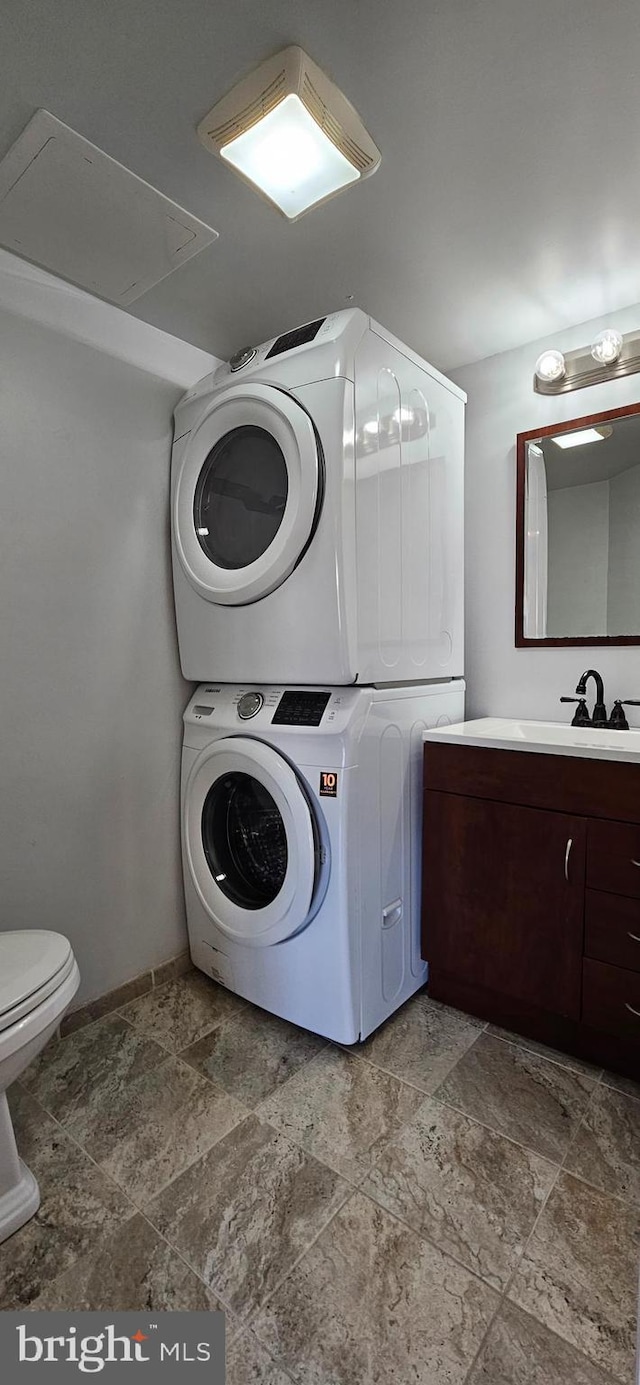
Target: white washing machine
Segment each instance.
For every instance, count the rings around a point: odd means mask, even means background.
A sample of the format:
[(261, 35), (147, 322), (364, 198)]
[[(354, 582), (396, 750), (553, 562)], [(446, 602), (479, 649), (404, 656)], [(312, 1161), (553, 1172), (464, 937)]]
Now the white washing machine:
[(364, 1039), (427, 980), (420, 950), (420, 911), (423, 731), (427, 728), (464, 719), (464, 683), (459, 679), (447, 685), (385, 689), (204, 684), (199, 688), (185, 712), (181, 799), (183, 864), (191, 955), (196, 965), (240, 996), (289, 1021), (344, 1044)]
[(344, 684), (439, 680), (463, 674), (463, 437), (465, 396), (459, 389), (357, 309), (333, 314), (239, 354), (187, 394), (176, 409), (172, 469), (172, 544), (175, 602), (182, 671), (189, 680), (245, 681)]

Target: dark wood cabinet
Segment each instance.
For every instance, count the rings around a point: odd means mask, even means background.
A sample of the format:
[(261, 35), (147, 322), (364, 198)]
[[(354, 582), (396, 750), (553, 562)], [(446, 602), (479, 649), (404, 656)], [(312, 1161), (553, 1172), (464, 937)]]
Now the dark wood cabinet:
[(640, 770), (633, 765), (426, 741), (425, 746), (422, 955), (429, 963), (429, 991), (434, 997), (534, 1037), (601, 1062), (640, 1079)]
[(425, 797), (424, 951), (433, 967), (456, 973), (465, 981), (501, 991), (554, 1012), (579, 1019), (583, 946), (586, 820), (563, 814), (430, 791)]
[(634, 899), (587, 889), (585, 903), (585, 956), (631, 970), (640, 971), (640, 901)]
[[(597, 1029), (601, 1028), (611, 1033), (628, 1039), (631, 1044), (637, 1042), (640, 1025), (640, 973), (630, 972), (614, 966), (585, 958), (584, 965), (584, 983), (583, 1016), (586, 1023)], [(640, 1060), (635, 1074), (640, 1078)]]
[(587, 883), (590, 888), (633, 898), (640, 898), (640, 826), (616, 822), (595, 820), (589, 826), (587, 870)]

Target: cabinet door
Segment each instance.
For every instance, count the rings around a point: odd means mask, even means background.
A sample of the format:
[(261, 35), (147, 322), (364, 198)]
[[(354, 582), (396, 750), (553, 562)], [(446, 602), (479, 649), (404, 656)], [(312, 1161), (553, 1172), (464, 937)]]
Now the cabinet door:
[(437, 792), (425, 793), (423, 861), (423, 956), (436, 971), (564, 1016), (579, 1019), (584, 919), (586, 820), (563, 814)]

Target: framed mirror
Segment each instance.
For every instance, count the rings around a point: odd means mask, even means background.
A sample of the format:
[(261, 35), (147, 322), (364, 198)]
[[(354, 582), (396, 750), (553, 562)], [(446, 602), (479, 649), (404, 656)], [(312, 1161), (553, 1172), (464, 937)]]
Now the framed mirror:
[(516, 647), (640, 644), (640, 403), (517, 435), (516, 597)]

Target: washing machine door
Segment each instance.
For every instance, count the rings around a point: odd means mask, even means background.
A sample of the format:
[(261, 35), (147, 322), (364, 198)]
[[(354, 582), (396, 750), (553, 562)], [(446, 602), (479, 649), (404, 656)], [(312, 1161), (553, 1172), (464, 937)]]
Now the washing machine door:
[(310, 911), (318, 872), (318, 839), (308, 798), (291, 766), (271, 747), (248, 738), (232, 737), (218, 741), (201, 753), (194, 764), (186, 788), (184, 803), (184, 840), (188, 867), (202, 904), (219, 929), (235, 942), (263, 947), (283, 941), (303, 925)]
[(175, 543), (183, 568), (192, 585), (205, 599), (222, 604), (247, 604), (268, 594), (286, 580), (310, 542), (319, 517), (323, 485), (323, 463), (320, 443), (311, 417), (295, 399), (279, 388), (258, 383), (234, 386), (220, 393), (188, 441), (174, 494), (173, 525)]

